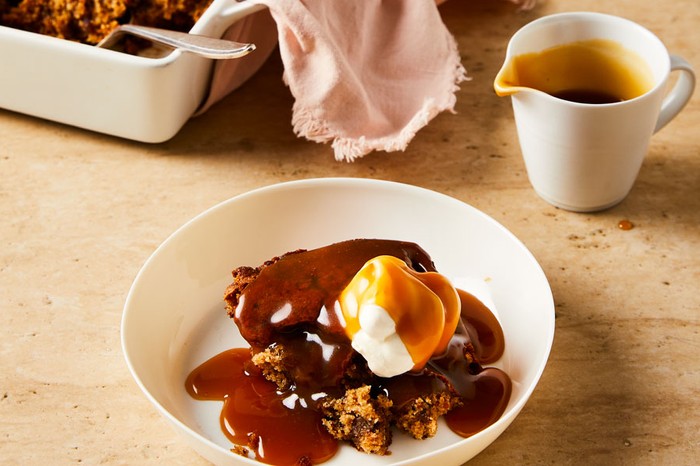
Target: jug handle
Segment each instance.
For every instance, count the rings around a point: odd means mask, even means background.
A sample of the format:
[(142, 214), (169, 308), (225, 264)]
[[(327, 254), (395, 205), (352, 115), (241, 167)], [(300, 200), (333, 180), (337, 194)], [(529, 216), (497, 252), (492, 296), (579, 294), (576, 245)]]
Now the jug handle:
[(683, 108), (688, 102), (693, 93), (695, 86), (695, 74), (692, 67), (686, 60), (679, 56), (675, 55), (671, 55), (671, 71), (680, 71), (681, 73), (677, 81), (674, 86), (663, 100), (658, 120), (654, 132), (655, 133), (661, 129), (673, 119)]

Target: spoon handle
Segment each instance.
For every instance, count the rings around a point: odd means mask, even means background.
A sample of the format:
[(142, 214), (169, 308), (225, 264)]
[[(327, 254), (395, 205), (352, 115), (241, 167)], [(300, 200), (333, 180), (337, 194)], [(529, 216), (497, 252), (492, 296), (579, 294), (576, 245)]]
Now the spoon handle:
[[(129, 24), (125, 24), (118, 27), (111, 35), (120, 34), (129, 34), (150, 40), (154, 42), (200, 55), (212, 59), (224, 59), (239, 58), (255, 50), (255, 44), (246, 44), (199, 35), (143, 26)], [(104, 44), (98, 44), (98, 46), (104, 46)]]

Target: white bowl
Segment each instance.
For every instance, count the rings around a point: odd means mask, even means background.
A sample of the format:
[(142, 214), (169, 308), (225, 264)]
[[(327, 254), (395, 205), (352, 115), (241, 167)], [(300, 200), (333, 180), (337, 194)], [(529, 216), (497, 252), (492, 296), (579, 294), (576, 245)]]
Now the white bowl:
[(218, 419), (221, 403), (191, 400), (183, 385), (190, 370), (219, 352), (234, 347), (247, 347), (234, 324), (226, 315), (222, 299), (232, 269), (243, 264), (256, 266), (276, 255), (300, 248), (313, 248), (352, 238), (385, 238), (418, 242), (432, 257), (438, 270), (451, 277), (471, 277), (488, 281), (506, 339), (506, 353), (495, 366), (503, 368), (513, 380), (513, 394), (503, 416), (494, 424), (470, 438), (460, 438), (442, 423), (435, 438), (419, 441), (397, 433), (389, 456), (364, 455), (345, 445), (327, 464), (331, 466), (407, 464), (416, 465), (460, 465), (483, 450), (507, 428), (524, 406), (544, 370), (554, 336), (554, 304), (548, 281), (534, 257), (508, 230), (483, 213), (453, 198), (417, 187), (378, 180), (326, 178), (278, 184), (237, 196), (204, 212), (180, 228), (159, 247), (139, 272), (127, 297), (122, 324), (122, 343), (127, 363), (135, 379), (148, 398), (201, 455), (217, 465), (259, 464), (230, 452), (231, 445), (219, 429)]
[[(84, 44), (0, 26), (0, 108), (6, 109), (102, 133), (143, 142), (156, 143), (172, 138), (205, 101), (215, 75), (233, 77), (234, 84), (217, 83), (217, 88), (230, 88), (241, 83), (257, 71), (277, 44), (274, 24), (264, 6), (245, 1), (227, 0), (214, 0), (190, 31), (191, 33), (256, 43), (257, 49), (243, 58), (217, 62), (215, 69), (213, 60), (176, 50), (159, 57), (136, 56)], [(229, 31), (237, 37), (230, 37)]]

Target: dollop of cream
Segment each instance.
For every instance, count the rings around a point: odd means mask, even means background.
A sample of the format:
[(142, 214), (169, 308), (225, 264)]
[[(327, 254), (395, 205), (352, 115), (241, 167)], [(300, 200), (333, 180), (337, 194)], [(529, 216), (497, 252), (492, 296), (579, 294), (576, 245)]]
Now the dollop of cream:
[(460, 318), (461, 305), (458, 293), (447, 278), (436, 272), (418, 272), (408, 267), (404, 261), (392, 256), (379, 256), (367, 261), (339, 296), (339, 304), (346, 324), (345, 329), (354, 349), (367, 360), (370, 370), (380, 377), (392, 377), (412, 370), (416, 371), (422, 369), (431, 357), (444, 353)]

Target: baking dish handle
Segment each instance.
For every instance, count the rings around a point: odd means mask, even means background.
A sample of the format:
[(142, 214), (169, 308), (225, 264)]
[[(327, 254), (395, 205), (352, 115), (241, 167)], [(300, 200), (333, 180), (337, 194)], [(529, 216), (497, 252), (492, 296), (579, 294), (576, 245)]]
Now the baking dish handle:
[(254, 52), (244, 57), (233, 60), (219, 60), (214, 65), (211, 81), (208, 93), (196, 114), (200, 114), (204, 112), (212, 105), (245, 82), (257, 72), (277, 46), (277, 30), (276, 25), (266, 6), (249, 1), (226, 0), (214, 3), (221, 6), (211, 11), (212, 16), (210, 20), (212, 26), (211, 35), (238, 42), (253, 43), (257, 47)]
[(224, 5), (219, 11), (218, 16), (225, 24), (230, 25), (247, 16), (267, 8), (266, 6), (258, 3), (246, 0), (229, 0), (228, 5)]
[(221, 38), (232, 25), (249, 16), (266, 8), (265, 6), (246, 0), (215, 0), (204, 13), (194, 26), (190, 32), (194, 34), (198, 34), (217, 38)]

